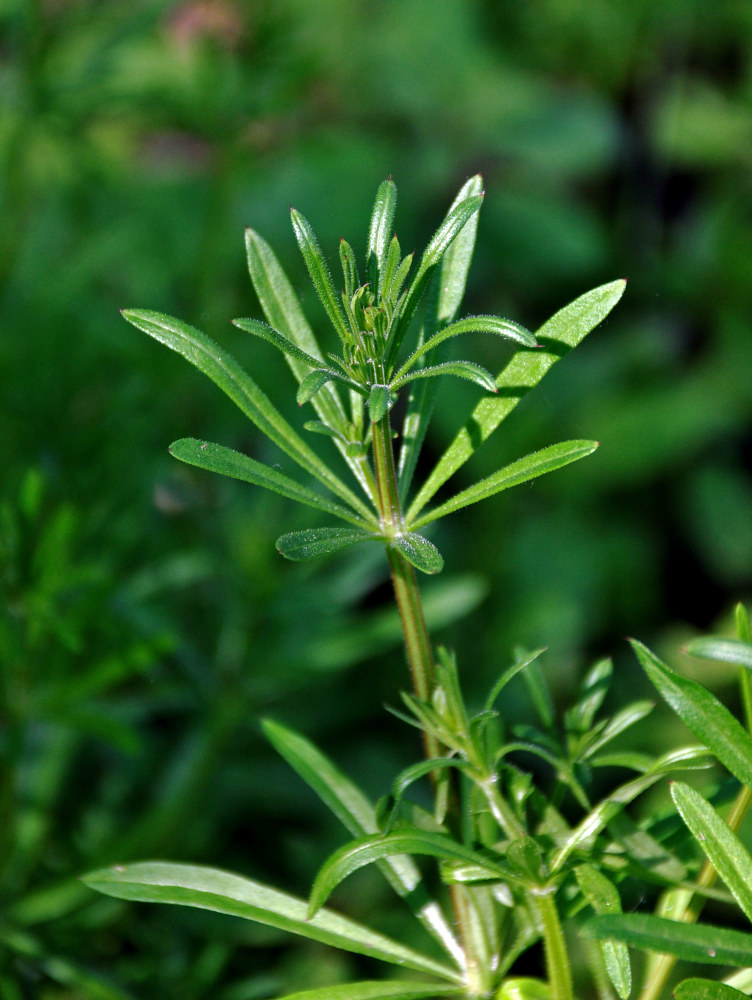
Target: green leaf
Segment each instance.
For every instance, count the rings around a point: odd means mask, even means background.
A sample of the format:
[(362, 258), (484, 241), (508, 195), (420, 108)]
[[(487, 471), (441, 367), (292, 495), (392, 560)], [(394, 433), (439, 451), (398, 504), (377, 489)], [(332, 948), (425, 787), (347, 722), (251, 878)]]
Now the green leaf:
[(604, 728), (589, 741), (583, 755), (584, 759), (589, 759), (596, 752), (624, 731), (651, 713), (655, 707), (655, 703), (648, 701), (639, 701), (627, 706), (610, 719)]
[(466, 199), (457, 205), (447, 216), (432, 238), (422, 257), (418, 270), (406, 294), (404, 302), (388, 339), (386, 359), (387, 370), (391, 370), (416, 309), (434, 269), (451, 243), (463, 228), (468, 219), (478, 211), (483, 201), (483, 196), (475, 196)]
[(233, 325), (263, 339), (277, 347), (281, 352), (312, 368), (320, 368), (322, 364), (321, 360), (305, 352), (286, 337), (268, 325), (252, 318), (238, 318), (232, 320)]
[(485, 398), (476, 405), (469, 420), (440, 458), (432, 472), (416, 496), (408, 512), (408, 517), (411, 522), (436, 492), (472, 455), (475, 451), (497, 428), (530, 389), (537, 384), (557, 361), (583, 340), (586, 335), (605, 318), (622, 296), (626, 283), (619, 280), (592, 290), (558, 312), (536, 332), (535, 339), (543, 348), (533, 351), (518, 350), (497, 378), (498, 396)]
[(439, 573), (442, 569), (444, 564), (442, 556), (433, 544), (422, 536), (412, 532), (405, 532), (395, 537), (390, 543), (390, 547), (398, 551), (409, 563), (422, 572), (429, 574)]
[(302, 440), (252, 379), (231, 356), (200, 331), (174, 318), (155, 312), (140, 310), (125, 310), (122, 315), (131, 324), (183, 356), (197, 368), (213, 380), (259, 429), (302, 467), (367, 519), (371, 514), (365, 505)]
[(174, 457), (188, 464), (268, 489), (301, 503), (337, 516), (354, 525), (364, 525), (364, 521), (356, 516), (347, 508), (320, 496), (308, 488), (276, 470), (232, 449), (220, 445), (191, 438), (185, 438), (172, 443), (169, 450)]
[(493, 376), (483, 367), (474, 363), (466, 361), (451, 361), (412, 371), (393, 382), (391, 388), (396, 389), (415, 380), (447, 374), (457, 376), (474, 382), (491, 392), (497, 392)]
[(352, 339), (338, 299), (334, 289), (329, 271), (312, 228), (303, 215), (293, 208), (290, 212), (294, 233), (318, 296), (341, 340), (346, 343)]
[(362, 394), (364, 390), (355, 382), (335, 370), (322, 368), (317, 368), (304, 377), (299, 386), (296, 396), (297, 404), (301, 406), (312, 400), (323, 386), (332, 381), (338, 382), (345, 385), (352, 390)]
[(82, 880), (93, 889), (119, 899), (187, 905), (242, 917), (336, 947), (397, 965), (436, 975), (451, 982), (458, 981), (459, 975), (451, 968), (331, 911), (322, 910), (314, 917), (308, 917), (306, 903), (300, 899), (240, 876), (208, 867), (159, 862), (145, 862), (98, 870), (87, 875)]
[(352, 544), (368, 541), (379, 541), (382, 537), (371, 532), (355, 529), (331, 527), (303, 530), (286, 534), (277, 539), (276, 546), (281, 555), (291, 560), (300, 561), (333, 553)]
[(663, 954), (675, 955), (682, 960), (707, 964), (746, 966), (752, 964), (752, 934), (705, 924), (689, 924), (647, 914), (630, 914), (598, 916), (584, 923), (581, 929), (583, 936), (596, 939), (617, 938), (630, 946)]
[[(581, 890), (596, 914), (621, 913), (621, 902), (617, 889), (605, 875), (592, 865), (579, 865), (574, 871)], [(611, 939), (602, 940), (600, 947), (606, 970), (619, 996), (626, 1000), (631, 990), (631, 965), (628, 949), (624, 943)]]
[[(262, 725), (264, 732), (277, 751), (312, 789), (352, 835), (356, 837), (379, 834), (379, 829), (373, 805), (353, 783), (317, 748), (301, 735), (271, 720), (263, 720)], [(418, 868), (408, 855), (393, 855), (376, 863), (398, 896), (406, 899), (418, 918), (454, 959), (462, 964), (462, 951), (439, 906), (427, 893)]]
[(368, 400), (369, 415), (372, 422), (377, 423), (383, 418), (388, 411), (392, 401), (390, 386), (382, 384), (373, 384), (370, 389)]
[(722, 982), (700, 978), (691, 978), (683, 981), (673, 991), (676, 1000), (748, 1000), (748, 994)]
[(441, 996), (447, 994), (459, 995), (456, 986), (433, 984), (425, 984), (409, 981), (394, 981), (382, 980), (347, 983), (298, 992), (285, 996), (280, 1000), (420, 1000), (425, 997)]
[(381, 284), (381, 279), (384, 269), (390, 241), (392, 237), (393, 221), (396, 207), (397, 189), (390, 177), (381, 183), (377, 191), (370, 222), (368, 240), (367, 261), (372, 290), (377, 297), (382, 294), (384, 290)]
[(682, 818), (749, 920), (752, 921), (752, 858), (738, 837), (719, 816), (712, 806), (695, 790), (680, 782), (673, 782), (671, 788), (671, 794)]
[(508, 868), (456, 842), (449, 836), (413, 829), (383, 835), (363, 838), (347, 844), (330, 856), (318, 872), (311, 891), (309, 910), (310, 915), (317, 913), (336, 886), (345, 878), (359, 869), (378, 860), (398, 854), (412, 854), (433, 856), (449, 862), (458, 861), (486, 868), (490, 878), (505, 879), (511, 877)]
[(352, 248), (348, 242), (343, 237), (340, 241), (339, 252), (345, 286), (343, 295), (348, 304), (359, 285), (359, 279), (355, 254)]
[(527, 667), (537, 659), (546, 651), (546, 646), (529, 654), (527, 654), (518, 660), (501, 675), (491, 691), (485, 703), (485, 710), (490, 711), (499, 695), (509, 682), (521, 671)]
[(752, 670), (752, 644), (739, 640), (716, 637), (703, 637), (691, 641), (687, 646), (686, 650), (689, 654), (699, 658), (731, 663)]
[(752, 786), (752, 739), (734, 716), (709, 691), (696, 681), (683, 677), (672, 670), (639, 642), (632, 640), (631, 645), (649, 678), (662, 696), (690, 729), (712, 752), (727, 769), (744, 784)]
[(509, 320), (494, 316), (482, 316), (471, 316), (445, 327), (431, 337), (415, 351), (410, 356), (395, 374), (395, 379), (399, 379), (421, 357), (448, 339), (467, 333), (492, 333), (505, 338), (510, 339), (530, 348), (536, 348), (538, 345), (533, 334), (523, 327)]
[(417, 528), (457, 510), (549, 472), (558, 469), (593, 453), (598, 447), (598, 442), (583, 440), (574, 440), (559, 443), (526, 456), (505, 467), (488, 477), (474, 484), (454, 497), (413, 521), (407, 520), (412, 528)]

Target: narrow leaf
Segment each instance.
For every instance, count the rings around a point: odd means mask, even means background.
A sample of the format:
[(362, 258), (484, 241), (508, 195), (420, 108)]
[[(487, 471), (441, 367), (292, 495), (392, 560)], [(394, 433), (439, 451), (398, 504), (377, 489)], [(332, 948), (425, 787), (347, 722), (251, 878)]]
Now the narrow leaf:
[(709, 691), (696, 681), (683, 677), (672, 670), (639, 642), (632, 640), (631, 645), (651, 681), (663, 697), (689, 728), (715, 755), (734, 776), (744, 784), (752, 786), (752, 739), (734, 716)]
[(671, 794), (682, 818), (749, 920), (752, 921), (752, 858), (738, 837), (719, 816), (712, 806), (695, 790), (680, 782), (673, 782), (671, 788)]
[(376, 195), (369, 228), (367, 258), (368, 268), (373, 292), (377, 295), (382, 294), (381, 277), (383, 273), (389, 245), (392, 236), (393, 222), (396, 207), (397, 189), (393, 181), (389, 178), (380, 184)]
[(346, 240), (341, 239), (339, 248), (340, 260), (342, 267), (345, 287), (344, 288), (344, 296), (348, 303), (351, 299), (356, 289), (359, 285), (359, 279), (354, 251)]
[(509, 320), (494, 316), (484, 316), (471, 316), (445, 327), (425, 341), (405, 362), (395, 374), (395, 378), (399, 379), (421, 357), (448, 339), (467, 333), (491, 333), (517, 342), (529, 348), (534, 348), (538, 346), (533, 334), (523, 327)]
[[(575, 873), (580, 888), (596, 914), (621, 913), (621, 903), (618, 891), (606, 876), (591, 864), (577, 866)], [(611, 939), (604, 939), (600, 945), (602, 955), (607, 972), (619, 996), (626, 1000), (631, 990), (631, 964), (628, 950), (625, 943)]]
[(622, 280), (605, 285), (588, 292), (557, 313), (536, 332), (535, 339), (543, 348), (533, 351), (517, 351), (496, 380), (499, 393), (498, 397), (482, 399), (475, 407), (469, 420), (438, 461), (434, 469), (416, 496), (408, 512), (411, 522), (436, 492), (472, 455), (482, 442), (490, 436), (530, 389), (537, 384), (557, 361), (583, 340), (586, 335), (605, 318), (622, 296), (626, 283)]
[(383, 418), (388, 411), (392, 400), (390, 386), (381, 384), (373, 384), (370, 389), (368, 400), (369, 415), (372, 422), (377, 423)]
[(333, 286), (331, 276), (313, 230), (304, 216), (295, 209), (291, 209), (291, 217), (294, 233), (318, 296), (342, 342), (348, 342), (351, 338), (341, 307)]
[(549, 472), (558, 469), (593, 453), (598, 446), (597, 442), (582, 440), (575, 440), (556, 444), (524, 457), (471, 486), (440, 506), (434, 508), (414, 521), (408, 521), (412, 528), (417, 528), (457, 510)]
[(689, 654), (700, 658), (730, 663), (742, 666), (752, 671), (752, 644), (739, 640), (716, 637), (704, 637), (693, 640), (689, 643), (686, 650)]
[(263, 339), (277, 347), (281, 352), (312, 368), (321, 368), (321, 360), (307, 353), (278, 331), (258, 320), (251, 318), (238, 318), (232, 320), (233, 325)]
[(348, 509), (335, 502), (319, 496), (313, 491), (276, 470), (232, 449), (220, 445), (191, 438), (177, 440), (168, 449), (175, 458), (188, 464), (268, 489), (296, 501), (337, 516), (353, 524), (361, 526), (365, 523)]
[(511, 873), (507, 867), (463, 846), (446, 835), (413, 829), (354, 841), (335, 852), (323, 865), (317, 875), (312, 888), (309, 904), (309, 912), (312, 916), (317, 912), (337, 885), (345, 878), (359, 869), (380, 859), (398, 854), (429, 855), (451, 862), (457, 861), (486, 868), (490, 876), (503, 880), (509, 878)]
[(673, 993), (676, 1000), (748, 1000), (749, 995), (725, 983), (701, 978), (691, 978), (683, 981), (674, 989)]
[(281, 555), (293, 561), (300, 561), (333, 553), (344, 547), (360, 542), (381, 540), (379, 535), (363, 530), (332, 527), (309, 529), (286, 534), (277, 539), (276, 546)]
[(143, 310), (125, 310), (122, 315), (130, 323), (183, 356), (197, 368), (213, 380), (259, 429), (302, 467), (365, 517), (369, 517), (368, 507), (352, 492), (303, 441), (253, 380), (238, 364), (235, 360), (202, 332), (178, 320), (162, 314)]
[(382, 980), (347, 983), (298, 992), (285, 996), (280, 1000), (420, 1000), (425, 997), (442, 996), (446, 994), (458, 994), (457, 986), (438, 984), (423, 984), (418, 982)]
[(318, 368), (309, 373), (301, 382), (296, 395), (296, 402), (301, 406), (312, 400), (323, 386), (332, 381), (338, 382), (357, 392), (363, 392), (362, 388), (346, 376), (332, 369)]
[(415, 380), (448, 374), (460, 377), (476, 383), (488, 391), (495, 393), (497, 391), (493, 376), (483, 367), (474, 363), (466, 361), (443, 362), (443, 363), (412, 371), (393, 382), (391, 387), (396, 389)]
[(438, 976), (448, 981), (457, 981), (458, 977), (454, 970), (366, 927), (330, 911), (322, 910), (314, 917), (308, 918), (306, 902), (246, 878), (208, 867), (158, 862), (145, 862), (94, 871), (82, 880), (95, 890), (120, 899), (187, 905), (242, 917), (336, 947)]
[(442, 570), (444, 563), (442, 556), (433, 544), (422, 536), (412, 532), (406, 532), (397, 536), (391, 541), (390, 546), (401, 554), (409, 563), (422, 572), (429, 574), (435, 574)]
[(581, 929), (583, 936), (596, 939), (617, 938), (630, 946), (663, 954), (670, 954), (686, 961), (721, 965), (746, 966), (752, 964), (752, 934), (705, 924), (691, 924), (646, 914), (631, 913), (612, 916), (608, 915), (598, 916), (584, 923)]
[(506, 686), (519, 672), (523, 670), (536, 660), (547, 649), (544, 647), (524, 656), (517, 661), (502, 674), (492, 689), (485, 703), (485, 707), (486, 711), (490, 711), (499, 695)]

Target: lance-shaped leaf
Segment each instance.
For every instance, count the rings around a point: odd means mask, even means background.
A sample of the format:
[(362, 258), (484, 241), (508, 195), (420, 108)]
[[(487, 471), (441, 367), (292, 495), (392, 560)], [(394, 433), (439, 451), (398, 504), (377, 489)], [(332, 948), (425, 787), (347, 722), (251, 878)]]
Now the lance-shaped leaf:
[(328, 467), (302, 440), (253, 380), (230, 355), (199, 330), (164, 314), (142, 310), (123, 310), (123, 316), (128, 322), (183, 356), (197, 368), (213, 380), (259, 429), (302, 467), (367, 519), (370, 515), (368, 508)]
[[(463, 298), (470, 265), (473, 256), (479, 216), (477, 211), (468, 219), (460, 232), (445, 252), (435, 272), (429, 289), (421, 340), (422, 341), (453, 320)], [(429, 381), (422, 382), (411, 390), (407, 410), (403, 424), (398, 468), (400, 502), (404, 506), (411, 484), (418, 457), (434, 407), (437, 385)], [(483, 188), (482, 177), (476, 174), (464, 184), (449, 209), (449, 215), (456, 206), (470, 197), (481, 195)], [(433, 357), (428, 357), (426, 362), (434, 361)]]
[(674, 989), (673, 994), (676, 1000), (748, 1000), (749, 995), (725, 983), (714, 980), (699, 978), (690, 978), (683, 981)]
[(390, 177), (381, 183), (377, 191), (370, 222), (368, 238), (367, 263), (372, 290), (378, 296), (383, 294), (382, 277), (384, 270), (393, 228), (393, 221), (396, 207), (397, 189)]
[(293, 561), (301, 561), (324, 555), (328, 555), (350, 545), (361, 542), (382, 540), (381, 536), (368, 531), (352, 528), (323, 527), (316, 529), (307, 529), (286, 534), (277, 539), (276, 546), (281, 555)]
[(622, 280), (604, 285), (585, 294), (558, 312), (535, 333), (536, 341), (543, 346), (535, 351), (518, 350), (497, 378), (498, 396), (485, 398), (476, 405), (469, 420), (444, 453), (414, 499), (407, 515), (411, 521), (449, 477), (454, 474), (512, 411), (527, 392), (539, 382), (556, 362), (582, 341), (587, 334), (605, 318), (622, 296), (626, 282)]
[(309, 506), (337, 516), (357, 526), (364, 526), (365, 522), (342, 505), (323, 497), (275, 469), (225, 446), (192, 438), (176, 440), (168, 450), (176, 458), (188, 464), (265, 488)]
[(682, 720), (738, 780), (752, 787), (752, 738), (727, 708), (712, 694), (698, 682), (682, 676), (671, 669), (639, 642), (632, 640), (631, 644), (648, 677), (663, 697)]
[(336, 370), (323, 368), (317, 368), (309, 373), (301, 382), (296, 395), (296, 402), (301, 406), (312, 400), (323, 386), (332, 381), (340, 383), (352, 390), (364, 395), (366, 390), (351, 379)]
[(565, 466), (591, 454), (598, 448), (598, 442), (583, 440), (575, 440), (560, 443), (523, 457), (473, 485), (449, 500), (414, 520), (408, 522), (412, 528), (418, 528), (434, 520), (507, 489)]
[(670, 954), (686, 961), (720, 965), (747, 966), (752, 964), (752, 934), (705, 924), (690, 924), (648, 914), (631, 913), (612, 916), (608, 915), (595, 917), (584, 923), (581, 929), (583, 936), (596, 939), (615, 938), (623, 941), (630, 946), (663, 954)]
[(320, 368), (322, 364), (321, 360), (305, 352), (281, 333), (261, 321), (250, 318), (238, 318), (232, 320), (233, 325), (263, 339), (277, 347), (282, 353), (312, 368)]
[(396, 389), (415, 380), (429, 378), (441, 375), (452, 375), (472, 381), (488, 391), (495, 393), (497, 389), (492, 374), (480, 365), (467, 361), (451, 361), (412, 371), (395, 380), (392, 384), (392, 388)]
[[(621, 913), (621, 901), (617, 889), (605, 875), (592, 865), (587, 864), (576, 867), (575, 873), (580, 889), (596, 914)], [(623, 942), (607, 939), (600, 943), (601, 952), (607, 972), (619, 996), (626, 1000), (631, 990), (631, 964), (627, 947)]]
[(718, 815), (712, 806), (695, 790), (680, 782), (673, 782), (671, 788), (672, 797), (684, 821), (750, 921), (752, 921), (752, 858), (738, 837)]
[(296, 209), (291, 209), (291, 217), (294, 233), (318, 296), (342, 342), (348, 342), (351, 338), (327, 265), (312, 228), (306, 219)]
[(687, 646), (686, 650), (689, 654), (700, 658), (730, 663), (744, 667), (752, 671), (752, 644), (739, 640), (716, 637), (703, 637), (691, 641)]
[(347, 983), (298, 992), (285, 996), (280, 1000), (416, 1000), (449, 994), (460, 996), (456, 986), (405, 981), (392, 981), (384, 980)]
[(483, 868), (488, 872), (488, 877), (503, 880), (513, 877), (511, 870), (499, 860), (493, 860), (458, 843), (446, 835), (414, 829), (373, 837), (364, 838), (354, 841), (335, 852), (324, 864), (317, 875), (312, 888), (309, 904), (309, 912), (312, 916), (321, 908), (330, 894), (344, 878), (361, 868), (383, 858), (397, 854), (430, 855), (445, 861), (465, 863)]
[(442, 570), (444, 563), (442, 556), (433, 544), (422, 536), (413, 532), (405, 532), (395, 537), (390, 543), (390, 547), (397, 551), (416, 568), (427, 574), (435, 574)]
[(326, 909), (309, 919), (305, 901), (260, 883), (226, 872), (208, 867), (159, 862), (145, 862), (98, 870), (87, 875), (82, 880), (93, 889), (120, 899), (177, 904), (212, 910), (252, 920), (345, 950), (376, 958), (386, 962), (435, 975), (451, 982), (458, 981), (458, 975), (452, 968)]
[(381, 384), (373, 384), (370, 389), (368, 400), (369, 415), (372, 422), (376, 423), (382, 419), (388, 411), (392, 401), (391, 389), (389, 385)]
[(448, 339), (467, 333), (491, 333), (517, 342), (529, 348), (534, 348), (538, 346), (533, 334), (520, 325), (497, 316), (471, 316), (445, 327), (425, 341), (405, 362), (395, 374), (395, 380), (399, 380), (402, 375), (408, 371), (418, 359)]
[[(276, 722), (264, 720), (262, 725), (266, 735), (280, 754), (313, 790), (354, 837), (377, 834), (379, 830), (374, 807), (358, 787), (306, 738)], [(463, 959), (463, 953), (439, 905), (428, 895), (417, 866), (408, 855), (393, 855), (376, 863), (397, 894), (406, 900), (423, 924), (461, 967)]]
[(423, 255), (417, 272), (406, 294), (402, 307), (389, 335), (386, 359), (387, 370), (392, 369), (401, 345), (419, 302), (423, 295), (431, 275), (443, 255), (471, 216), (479, 210), (483, 200), (483, 196), (473, 196), (458, 204), (448, 215), (431, 240)]
[(343, 293), (345, 300), (349, 303), (355, 291), (359, 286), (359, 279), (355, 254), (349, 243), (341, 237), (339, 249), (340, 262), (342, 267), (345, 287)]

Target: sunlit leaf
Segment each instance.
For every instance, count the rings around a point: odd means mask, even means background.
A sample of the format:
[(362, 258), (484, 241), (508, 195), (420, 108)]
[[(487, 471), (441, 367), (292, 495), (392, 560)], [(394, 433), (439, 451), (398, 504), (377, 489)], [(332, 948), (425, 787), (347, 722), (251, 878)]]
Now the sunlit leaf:
[(321, 368), (322, 361), (308, 354), (279, 332), (261, 321), (250, 318), (238, 318), (231, 321), (234, 325), (243, 330), (263, 339), (277, 347), (281, 352), (312, 368)]
[(691, 655), (705, 659), (731, 663), (752, 670), (752, 644), (739, 640), (716, 637), (702, 637), (691, 641), (687, 646), (687, 652)]
[(424, 573), (431, 574), (439, 573), (442, 569), (444, 564), (443, 558), (434, 545), (422, 536), (413, 532), (403, 532), (395, 537), (390, 543), (391, 548), (395, 549), (416, 568)]
[(379, 536), (365, 530), (331, 527), (303, 530), (286, 534), (277, 539), (276, 546), (281, 555), (289, 559), (299, 561), (330, 554), (355, 543), (380, 540)]
[(207, 867), (161, 862), (145, 862), (102, 869), (84, 877), (84, 882), (97, 891), (120, 899), (177, 904), (211, 910), (252, 920), (339, 948), (435, 975), (450, 981), (457, 981), (458, 975), (453, 969), (439, 962), (331, 911), (321, 910), (314, 916), (309, 916), (306, 902), (257, 882), (230, 873)]
[(705, 924), (690, 924), (648, 914), (629, 913), (612, 916), (598, 916), (584, 923), (580, 931), (584, 936), (598, 939), (615, 938), (624, 941), (627, 945), (664, 954), (670, 954), (686, 961), (733, 966), (752, 964), (752, 934)]
[(631, 644), (650, 680), (668, 703), (690, 729), (743, 784), (752, 785), (752, 739), (735, 717), (720, 703), (716, 697), (700, 684), (673, 671), (640, 643), (633, 640)]
[(370, 389), (368, 400), (369, 415), (372, 422), (376, 423), (382, 419), (388, 411), (392, 401), (390, 386), (382, 384), (373, 384)]
[(497, 392), (493, 377), (485, 368), (472, 362), (464, 361), (451, 361), (411, 371), (397, 380), (392, 384), (395, 389), (419, 379), (429, 378), (445, 374), (457, 376), (474, 382), (490, 392)]
[(339, 984), (285, 995), (281, 1000), (414, 1000), (450, 994), (459, 995), (456, 986), (437, 984), (425, 984), (409, 981), (368, 981)]
[(368, 240), (367, 261), (369, 276), (373, 290), (377, 294), (383, 294), (382, 276), (392, 235), (393, 221), (396, 207), (397, 191), (395, 183), (390, 178), (381, 183), (377, 191), (370, 222)]
[(291, 217), (294, 233), (318, 296), (341, 340), (346, 343), (351, 337), (338, 299), (333, 286), (330, 273), (312, 228), (303, 215), (295, 209), (291, 209)]
[(674, 988), (673, 994), (676, 1000), (748, 1000), (749, 995), (729, 985), (718, 981), (699, 978), (690, 978), (682, 982)]
[[(593, 865), (586, 864), (576, 867), (575, 874), (580, 888), (596, 914), (621, 913), (621, 901), (617, 889), (606, 876)], [(619, 996), (625, 1000), (629, 996), (631, 989), (631, 964), (628, 950), (625, 943), (611, 939), (606, 939), (601, 942), (601, 952), (607, 972)]]

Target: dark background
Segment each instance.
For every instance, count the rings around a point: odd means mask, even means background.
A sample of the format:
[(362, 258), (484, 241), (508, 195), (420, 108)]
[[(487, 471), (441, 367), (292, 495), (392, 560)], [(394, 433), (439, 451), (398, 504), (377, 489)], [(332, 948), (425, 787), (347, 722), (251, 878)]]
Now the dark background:
[[(407, 680), (380, 553), (359, 551), (325, 563), (285, 564), (272, 544), (279, 533), (319, 522), (280, 498), (180, 466), (166, 455), (168, 442), (189, 434), (217, 440), (274, 463), (279, 458), (213, 385), (180, 359), (122, 322), (120, 307), (150, 308), (181, 316), (232, 350), (294, 422), (300, 420), (288, 371), (271, 350), (230, 325), (231, 316), (260, 315), (245, 269), (242, 227), (252, 225), (274, 246), (318, 329), (322, 320), (289, 227), (290, 202), (309, 218), (334, 266), (340, 235), (362, 255), (373, 194), (388, 174), (398, 185), (397, 231), (404, 249), (422, 248), (466, 177), (481, 171), (487, 188), (464, 312), (498, 312), (532, 328), (590, 287), (626, 276), (628, 291), (610, 318), (530, 396), (456, 479), (458, 488), (527, 452), (563, 438), (596, 437), (602, 448), (588, 461), (451, 517), (434, 534), (447, 568), (424, 588), (438, 639), (455, 647), (472, 702), (509, 663), (516, 644), (550, 646), (545, 668), (561, 699), (594, 656), (615, 653), (617, 698), (640, 687), (639, 671), (622, 640), (635, 634), (681, 665), (677, 646), (699, 630), (727, 630), (733, 603), (752, 592), (752, 253), (752, 6), (732, 0), (482, 2), (478, 0), (288, 0), (284, 2), (109, 0), (0, 1), (0, 586), (0, 996), (4, 999), (165, 997), (248, 1000), (347, 977), (355, 961), (243, 923), (196, 912), (120, 904), (85, 891), (74, 876), (101, 864), (147, 857), (196, 860), (233, 868), (301, 893), (341, 833), (260, 739), (257, 718), (268, 713), (314, 737), (376, 796), (417, 751), (414, 737), (383, 711)], [(478, 391), (462, 384), (444, 387), (427, 452), (435, 458), (463, 421)], [(347, 911), (401, 934), (387, 896), (365, 873)], [(464, 355), (498, 369), (495, 338), (463, 339)]]

